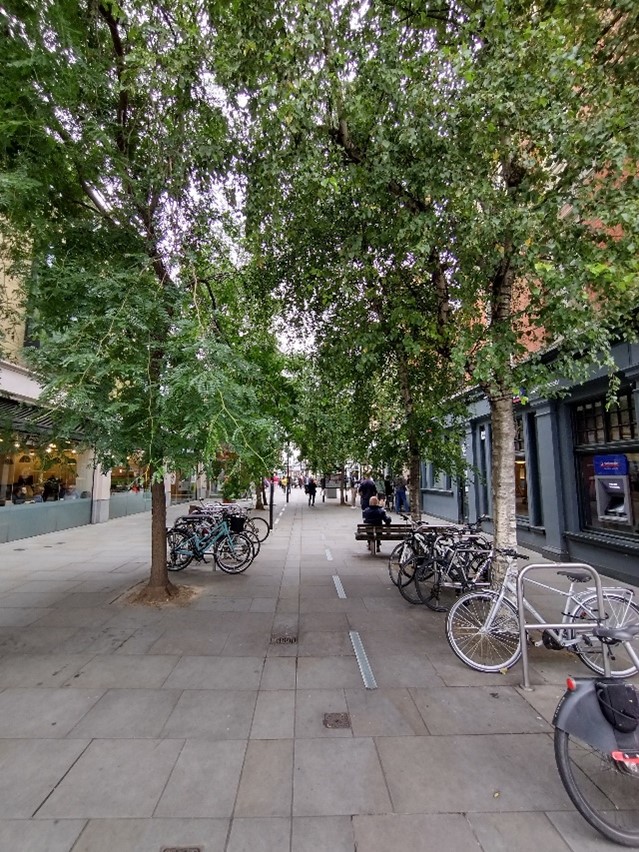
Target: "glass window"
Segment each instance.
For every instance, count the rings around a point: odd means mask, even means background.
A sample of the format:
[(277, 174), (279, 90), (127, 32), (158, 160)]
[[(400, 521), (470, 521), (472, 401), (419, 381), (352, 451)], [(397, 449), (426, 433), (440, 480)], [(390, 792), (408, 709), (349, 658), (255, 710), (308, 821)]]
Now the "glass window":
[(521, 415), (515, 417), (515, 485), (516, 515), (525, 518), (529, 518), (529, 509), (527, 479), (527, 470), (524, 431), (523, 416)]
[(605, 397), (583, 403), (578, 404), (573, 408), (575, 436), (575, 444), (582, 445), (604, 444), (613, 441), (631, 440), (637, 437), (637, 430), (636, 415), (631, 389), (626, 389), (619, 394), (617, 405), (607, 411), (605, 407), (606, 401)]

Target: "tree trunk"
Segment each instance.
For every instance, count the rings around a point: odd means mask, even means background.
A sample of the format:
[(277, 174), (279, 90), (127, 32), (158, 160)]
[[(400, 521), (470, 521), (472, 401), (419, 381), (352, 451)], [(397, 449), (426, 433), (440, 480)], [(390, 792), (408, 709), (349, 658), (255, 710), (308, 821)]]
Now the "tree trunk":
[(263, 478), (259, 478), (261, 479), (255, 481), (256, 503), (255, 510), (262, 510), (265, 508), (264, 503), (264, 493)]
[(411, 441), (409, 447), (409, 485), (408, 492), (411, 517), (418, 521), (421, 516), (420, 460), (420, 456), (419, 447)]
[(157, 482), (152, 480), (151, 489), (152, 507), (151, 566), (150, 576), (148, 585), (138, 597), (147, 601), (164, 601), (178, 594), (178, 588), (168, 580), (166, 534), (166, 503), (164, 482), (161, 480)]
[[(492, 433), (492, 463), (491, 467), (492, 487), (492, 511), (494, 527), (494, 543), (496, 547), (516, 549), (517, 542), (515, 485), (515, 424), (513, 410), (512, 395), (503, 393), (490, 398)], [(499, 582), (503, 577), (506, 565), (505, 560), (497, 556), (494, 574), (495, 581)]]

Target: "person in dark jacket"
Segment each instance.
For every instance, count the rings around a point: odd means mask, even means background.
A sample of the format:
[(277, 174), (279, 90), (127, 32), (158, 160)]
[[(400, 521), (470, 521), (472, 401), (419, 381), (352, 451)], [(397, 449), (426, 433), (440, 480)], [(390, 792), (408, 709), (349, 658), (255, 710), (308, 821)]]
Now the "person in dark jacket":
[[(365, 524), (377, 526), (388, 525), (391, 523), (391, 519), (380, 505), (377, 496), (372, 496), (368, 506), (363, 512), (363, 521)], [(377, 552), (379, 552), (381, 548), (381, 542), (377, 539)]]
[(313, 477), (310, 477), (306, 486), (306, 492), (308, 496), (308, 506), (315, 506), (315, 498), (317, 489), (317, 485)]
[(377, 486), (371, 477), (369, 476), (362, 480), (358, 490), (362, 511), (369, 507), (369, 502), (372, 497), (377, 495)]

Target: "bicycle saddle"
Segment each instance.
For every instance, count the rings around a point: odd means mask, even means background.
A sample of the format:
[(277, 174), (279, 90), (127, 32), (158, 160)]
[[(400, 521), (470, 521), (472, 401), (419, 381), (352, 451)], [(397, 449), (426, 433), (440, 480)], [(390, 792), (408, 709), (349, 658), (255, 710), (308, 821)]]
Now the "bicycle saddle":
[(598, 627), (593, 628), (592, 633), (598, 638), (603, 639), (614, 640), (620, 642), (630, 642), (639, 632), (639, 625), (629, 625), (614, 628)]
[(579, 583), (586, 582), (592, 579), (592, 576), (587, 572), (579, 571), (561, 570), (556, 572), (558, 575), (565, 576), (571, 580), (571, 581)]

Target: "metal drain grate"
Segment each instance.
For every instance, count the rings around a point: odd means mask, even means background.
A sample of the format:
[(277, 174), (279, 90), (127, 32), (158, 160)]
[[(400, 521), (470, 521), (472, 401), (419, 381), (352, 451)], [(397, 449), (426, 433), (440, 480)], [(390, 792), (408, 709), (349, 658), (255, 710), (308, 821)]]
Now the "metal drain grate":
[(297, 636), (289, 634), (279, 634), (271, 636), (271, 644), (296, 644), (298, 640)]
[(326, 713), (323, 717), (323, 721), (324, 727), (331, 729), (347, 729), (351, 727), (350, 717), (348, 713)]
[(186, 847), (162, 847), (161, 852), (204, 852), (204, 847), (200, 846), (190, 846)]

